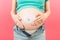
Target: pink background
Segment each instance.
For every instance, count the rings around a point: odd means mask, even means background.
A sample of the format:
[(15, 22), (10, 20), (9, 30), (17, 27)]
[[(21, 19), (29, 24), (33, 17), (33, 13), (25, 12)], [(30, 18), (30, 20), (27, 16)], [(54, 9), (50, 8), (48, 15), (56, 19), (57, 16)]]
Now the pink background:
[[(12, 5), (11, 0), (0, 0), (0, 40), (13, 40), (13, 29), (14, 23), (12, 19), (10, 14), (11, 8), (11, 3)], [(50, 0), (51, 8), (51, 15), (49, 17), (45, 22), (45, 27), (46, 25), (45, 29), (46, 27), (46, 39), (49, 40), (60, 40), (60, 7), (59, 3), (60, 5), (60, 0)]]

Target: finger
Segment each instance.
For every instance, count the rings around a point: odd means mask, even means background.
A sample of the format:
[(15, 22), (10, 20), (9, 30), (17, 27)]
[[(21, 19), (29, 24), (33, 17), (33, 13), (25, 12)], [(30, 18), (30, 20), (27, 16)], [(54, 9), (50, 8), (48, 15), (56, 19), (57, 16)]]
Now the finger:
[(39, 20), (35, 20), (38, 22), (43, 21), (43, 19), (37, 19)]
[(38, 17), (33, 21), (41, 20), (42, 19), (40, 15), (39, 17)]
[(36, 17), (41, 16), (41, 14), (37, 14)]
[(35, 21), (35, 23), (41, 24), (43, 21), (42, 20), (39, 20)]
[(17, 18), (17, 22), (16, 25), (17, 25), (21, 28), (23, 29), (24, 27), (22, 26), (24, 26), (21, 21), (20, 22)]
[(40, 24), (43, 23), (43, 19), (38, 19), (40, 20), (37, 20), (34, 22)]
[(36, 26), (42, 23), (42, 21), (40, 20), (38, 20), (34, 22), (33, 21), (32, 26)]
[(38, 20), (36, 21), (40, 24), (43, 23), (43, 20)]
[(18, 20), (21, 21), (23, 19), (19, 16), (17, 16)]

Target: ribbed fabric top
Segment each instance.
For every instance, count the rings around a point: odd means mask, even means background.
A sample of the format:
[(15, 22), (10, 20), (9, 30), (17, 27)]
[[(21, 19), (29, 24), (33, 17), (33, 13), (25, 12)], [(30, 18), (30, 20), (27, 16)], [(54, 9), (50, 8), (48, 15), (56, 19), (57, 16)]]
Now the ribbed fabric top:
[(16, 12), (18, 12), (23, 9), (26, 8), (30, 7), (31, 9), (31, 7), (36, 8), (43, 12), (45, 7), (45, 2), (49, 0), (17, 0), (17, 3)]

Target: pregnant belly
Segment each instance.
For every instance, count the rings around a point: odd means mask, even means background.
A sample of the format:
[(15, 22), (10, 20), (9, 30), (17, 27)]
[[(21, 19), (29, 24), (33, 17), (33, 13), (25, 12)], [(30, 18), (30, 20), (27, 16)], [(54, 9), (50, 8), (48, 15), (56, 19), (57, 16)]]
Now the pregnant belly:
[(31, 25), (35, 19), (35, 18), (37, 14), (42, 14), (40, 11), (34, 8), (26, 8), (17, 13), (22, 19), (21, 21), (23, 24), (26, 30), (27, 29), (34, 29), (32, 30), (39, 28), (39, 26), (33, 26)]

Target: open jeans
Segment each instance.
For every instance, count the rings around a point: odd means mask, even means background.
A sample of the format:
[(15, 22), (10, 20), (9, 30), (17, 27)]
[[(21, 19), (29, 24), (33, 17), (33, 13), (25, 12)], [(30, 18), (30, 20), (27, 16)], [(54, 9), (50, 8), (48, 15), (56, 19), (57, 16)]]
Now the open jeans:
[(15, 24), (14, 29), (14, 40), (46, 40), (45, 35), (45, 29), (43, 24), (39, 29), (34, 32), (35, 33), (30, 34), (25, 31), (21, 29), (17, 26)]

